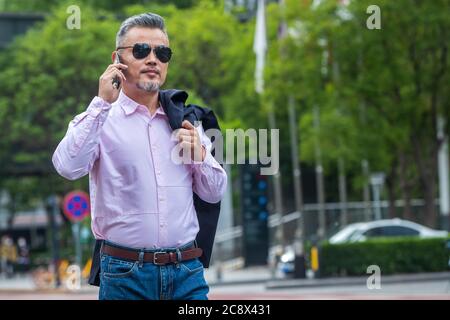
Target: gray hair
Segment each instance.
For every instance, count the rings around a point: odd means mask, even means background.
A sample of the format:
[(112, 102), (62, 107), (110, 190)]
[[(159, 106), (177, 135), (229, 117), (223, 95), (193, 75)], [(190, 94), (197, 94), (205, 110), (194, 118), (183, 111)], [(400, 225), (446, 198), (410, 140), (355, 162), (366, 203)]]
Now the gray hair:
[(164, 20), (160, 15), (152, 13), (142, 13), (144, 14), (135, 15), (130, 17), (123, 21), (116, 36), (116, 47), (122, 45), (124, 38), (126, 34), (131, 28), (136, 27), (146, 27), (150, 28), (159, 29), (167, 35), (167, 30), (166, 32)]

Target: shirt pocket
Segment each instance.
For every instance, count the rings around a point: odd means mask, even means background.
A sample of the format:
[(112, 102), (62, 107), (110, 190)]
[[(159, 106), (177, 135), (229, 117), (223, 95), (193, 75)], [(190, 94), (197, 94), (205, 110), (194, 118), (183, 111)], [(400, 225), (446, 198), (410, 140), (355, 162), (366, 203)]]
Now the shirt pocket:
[(160, 147), (160, 151), (157, 155), (157, 163), (155, 167), (155, 174), (160, 176), (159, 183), (161, 186), (168, 187), (192, 187), (192, 181), (193, 183), (192, 175), (193, 173), (191, 164), (177, 163), (177, 161), (172, 158), (172, 153), (176, 146), (176, 142), (170, 141), (165, 145)]
[(118, 173), (119, 175), (115, 178), (117, 187), (117, 199), (119, 203), (123, 214), (133, 214), (154, 213), (158, 212), (156, 185), (151, 177), (145, 178), (139, 174), (136, 164), (129, 163), (122, 166), (117, 166)]

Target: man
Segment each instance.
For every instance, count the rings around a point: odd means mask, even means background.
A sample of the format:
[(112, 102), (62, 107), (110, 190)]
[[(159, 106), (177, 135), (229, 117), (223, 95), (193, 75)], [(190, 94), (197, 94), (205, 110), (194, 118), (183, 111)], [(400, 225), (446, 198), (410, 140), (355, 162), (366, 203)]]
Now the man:
[[(199, 259), (202, 253), (195, 240), (200, 227), (193, 202), (193, 192), (205, 202), (216, 203), (220, 201), (226, 188), (227, 178), (224, 170), (211, 154), (211, 142), (200, 125), (195, 128), (189, 121), (183, 120), (179, 130), (174, 131), (168, 113), (172, 113), (175, 106), (166, 101), (167, 95), (160, 89), (166, 78), (171, 52), (163, 20), (159, 15), (148, 13), (131, 17), (123, 22), (116, 36), (116, 49), (112, 54), (112, 60), (116, 62), (108, 66), (100, 78), (98, 96), (93, 99), (86, 111), (74, 118), (69, 125), (69, 129), (53, 155), (53, 164), (60, 175), (72, 180), (77, 179), (89, 173), (92, 222), (92, 230), (96, 239), (103, 239), (100, 258), (100, 299), (206, 299), (209, 289), (204, 277), (202, 264)], [(184, 158), (187, 154), (190, 161), (181, 163), (174, 160), (179, 153), (173, 150), (179, 150)]]

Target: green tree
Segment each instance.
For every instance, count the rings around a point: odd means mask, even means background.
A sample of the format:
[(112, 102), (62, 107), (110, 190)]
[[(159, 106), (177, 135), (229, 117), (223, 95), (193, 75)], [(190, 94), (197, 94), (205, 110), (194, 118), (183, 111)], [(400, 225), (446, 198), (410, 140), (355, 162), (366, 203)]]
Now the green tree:
[(88, 103), (97, 92), (98, 77), (110, 62), (110, 53), (114, 45), (114, 36), (119, 24), (112, 16), (105, 12), (101, 13), (105, 18), (101, 20), (97, 19), (97, 13), (87, 7), (83, 11), (82, 29), (68, 30), (65, 24), (68, 15), (62, 5), (61, 10), (55, 10), (43, 23), (39, 24), (22, 37), (18, 37), (0, 56), (0, 62), (3, 71), (0, 75), (0, 123), (3, 132), (7, 133), (1, 140), (0, 162), (2, 179), (5, 184), (10, 186), (10, 190), (22, 190), (22, 184), (31, 192), (22, 192), (21, 202), (25, 205), (35, 197), (44, 197), (53, 192), (63, 193), (74, 186), (87, 188), (87, 179), (72, 184), (61, 178), (57, 178), (51, 162), (51, 158), (56, 146), (65, 134), (69, 122), (75, 115), (84, 111)]
[[(313, 161), (315, 140), (320, 142), (325, 163), (331, 164), (341, 157), (355, 166), (358, 158), (364, 157), (369, 160), (372, 169), (386, 172), (392, 201), (401, 189), (404, 196), (414, 191), (414, 182), (419, 181), (419, 195), (425, 198), (425, 224), (436, 226), (436, 212), (434, 202), (436, 196), (437, 154), (441, 142), (437, 137), (436, 119), (439, 114), (448, 119), (448, 92), (443, 84), (448, 83), (448, 21), (443, 10), (449, 1), (411, 3), (407, 1), (383, 1), (378, 4), (382, 13), (382, 30), (370, 30), (366, 28), (366, 10), (371, 1), (353, 1), (346, 8), (331, 0), (318, 3), (287, 1), (288, 22), (291, 28), (291, 37), (284, 40), (284, 52), (288, 61), (280, 59), (280, 50), (273, 49), (273, 61), (271, 79), (275, 78), (271, 92), (266, 93), (273, 99), (285, 96), (287, 92), (292, 92), (298, 101), (304, 101), (304, 107), (301, 123), (302, 133), (301, 152), (304, 160)], [(312, 110), (316, 104), (320, 106), (320, 130), (312, 129)], [(342, 15), (342, 10), (347, 10), (347, 15)]]

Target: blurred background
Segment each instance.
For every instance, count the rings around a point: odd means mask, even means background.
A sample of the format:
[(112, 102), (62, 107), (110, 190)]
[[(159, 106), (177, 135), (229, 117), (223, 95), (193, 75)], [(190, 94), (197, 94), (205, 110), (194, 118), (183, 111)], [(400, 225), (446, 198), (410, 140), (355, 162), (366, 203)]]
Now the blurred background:
[[(69, 282), (80, 292), (86, 287), (86, 298), (95, 298), (95, 292), (86, 283), (94, 241), (90, 227), (90, 218), (73, 219), (63, 206), (65, 195), (74, 190), (89, 192), (88, 177), (72, 182), (58, 176), (51, 163), (52, 154), (74, 116), (84, 111), (92, 98), (97, 94), (99, 77), (111, 60), (111, 53), (115, 48), (115, 35), (122, 21), (130, 15), (151, 11), (164, 16), (173, 53), (165, 88), (183, 89), (189, 93), (188, 102), (212, 108), (218, 117), (223, 134), (234, 129), (279, 129), (279, 148), (268, 152), (279, 152), (279, 172), (267, 177), (260, 174), (260, 165), (225, 163), (229, 178), (228, 190), (223, 200), (211, 266), (206, 272), (213, 298), (302, 298), (302, 290), (284, 292), (282, 286), (330, 285), (332, 279), (362, 279), (360, 291), (348, 287), (358, 298), (368, 294), (368, 266), (377, 265), (382, 275), (416, 284), (421, 279), (423, 286), (393, 289), (385, 294), (432, 294), (449, 299), (449, 279), (449, 217), (450, 207), (448, 141), (450, 115), (449, 66), (449, 1), (374, 0), (176, 0), (170, 1), (120, 0), (0, 0), (0, 213), (1, 259), (0, 298), (6, 298), (11, 290), (25, 290), (30, 298), (43, 289), (71, 289)], [(240, 286), (249, 284), (259, 285), (245, 294)], [(66, 291), (56, 291), (54, 298), (71, 297)], [(226, 283), (231, 284), (226, 291), (219, 291)]]

